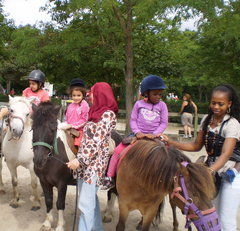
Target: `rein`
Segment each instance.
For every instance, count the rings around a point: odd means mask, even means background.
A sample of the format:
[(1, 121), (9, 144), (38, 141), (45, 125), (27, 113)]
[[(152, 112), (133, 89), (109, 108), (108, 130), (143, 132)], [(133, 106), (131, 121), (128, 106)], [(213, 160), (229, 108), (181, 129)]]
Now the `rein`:
[[(186, 223), (185, 228), (190, 229), (191, 227), (191, 222), (193, 222), (198, 230), (201, 231), (220, 231), (221, 227), (218, 216), (214, 207), (211, 208), (203, 211), (199, 210), (198, 208), (193, 202), (192, 198), (190, 198), (188, 193), (183, 175), (180, 172), (180, 175), (174, 177), (174, 189), (171, 195), (172, 200), (175, 196), (176, 197), (181, 201), (184, 203), (183, 214), (186, 215)], [(186, 168), (189, 163), (187, 162), (182, 162), (181, 164)], [(178, 185), (178, 181), (180, 181), (180, 185)], [(190, 213), (191, 210), (194, 213)], [(180, 194), (181, 191), (183, 195)], [(191, 219), (196, 219), (192, 221)]]

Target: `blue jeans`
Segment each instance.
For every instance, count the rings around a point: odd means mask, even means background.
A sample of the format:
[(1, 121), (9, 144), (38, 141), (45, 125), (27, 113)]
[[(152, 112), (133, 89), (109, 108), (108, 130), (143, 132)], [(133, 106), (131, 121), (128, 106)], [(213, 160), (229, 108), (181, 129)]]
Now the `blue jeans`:
[(78, 198), (78, 207), (81, 211), (80, 216), (78, 228), (78, 231), (104, 231), (102, 223), (102, 221), (97, 193), (98, 187), (96, 186), (96, 182), (97, 178), (95, 177), (93, 180), (92, 184), (85, 183), (82, 179), (78, 179), (78, 193), (79, 191)]

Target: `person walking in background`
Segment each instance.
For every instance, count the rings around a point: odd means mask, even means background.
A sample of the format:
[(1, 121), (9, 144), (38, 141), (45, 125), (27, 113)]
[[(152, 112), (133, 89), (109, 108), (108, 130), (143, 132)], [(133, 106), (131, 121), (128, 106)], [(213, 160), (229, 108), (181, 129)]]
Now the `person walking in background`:
[(190, 94), (184, 94), (183, 97), (183, 101), (180, 112), (181, 116), (181, 122), (183, 126), (184, 130), (184, 138), (192, 138), (191, 131), (192, 126), (193, 128), (193, 115), (194, 111), (197, 112), (197, 107), (195, 103), (191, 100), (191, 98)]
[(15, 95), (15, 91), (13, 87), (10, 92), (11, 97), (12, 96)]

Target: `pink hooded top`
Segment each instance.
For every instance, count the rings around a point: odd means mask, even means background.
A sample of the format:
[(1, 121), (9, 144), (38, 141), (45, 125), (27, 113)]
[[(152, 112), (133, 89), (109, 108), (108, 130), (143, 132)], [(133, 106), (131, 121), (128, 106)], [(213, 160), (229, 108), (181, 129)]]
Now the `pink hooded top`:
[(88, 121), (89, 106), (87, 102), (85, 100), (81, 100), (83, 101), (80, 104), (76, 103), (72, 103), (68, 106), (66, 114), (66, 119), (67, 123), (72, 125), (72, 127), (78, 130), (82, 129), (87, 121)]

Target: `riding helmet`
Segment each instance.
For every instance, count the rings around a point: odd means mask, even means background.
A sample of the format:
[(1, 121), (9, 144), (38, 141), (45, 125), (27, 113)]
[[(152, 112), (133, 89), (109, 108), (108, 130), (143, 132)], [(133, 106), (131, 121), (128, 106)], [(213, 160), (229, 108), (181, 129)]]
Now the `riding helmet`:
[(37, 81), (43, 83), (45, 82), (45, 74), (40, 70), (34, 70), (29, 74), (28, 79), (28, 80)]
[(82, 79), (78, 78), (73, 78), (75, 79), (72, 79), (70, 83), (70, 87), (77, 86), (85, 88), (86, 87), (84, 81)]
[(154, 75), (149, 75), (143, 79), (140, 86), (140, 90), (142, 95), (149, 90), (159, 90), (166, 89), (165, 83), (164, 82), (162, 78), (158, 76)]

